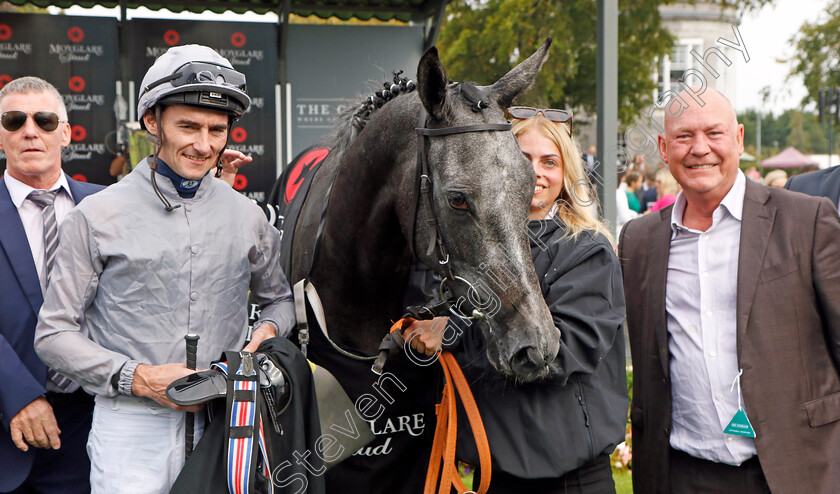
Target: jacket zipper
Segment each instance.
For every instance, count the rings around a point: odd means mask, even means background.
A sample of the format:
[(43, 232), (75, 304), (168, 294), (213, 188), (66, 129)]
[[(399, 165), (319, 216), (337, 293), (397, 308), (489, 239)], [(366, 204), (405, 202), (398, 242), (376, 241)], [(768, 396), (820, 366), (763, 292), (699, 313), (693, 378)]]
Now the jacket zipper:
[(590, 423), (590, 419), (587, 408), (584, 398), (583, 387), (581, 380), (578, 377), (577, 382), (578, 386), (578, 390), (575, 394), (580, 406), (584, 416), (586, 429), (589, 445), (589, 457), (592, 458), (594, 454), (594, 447)]

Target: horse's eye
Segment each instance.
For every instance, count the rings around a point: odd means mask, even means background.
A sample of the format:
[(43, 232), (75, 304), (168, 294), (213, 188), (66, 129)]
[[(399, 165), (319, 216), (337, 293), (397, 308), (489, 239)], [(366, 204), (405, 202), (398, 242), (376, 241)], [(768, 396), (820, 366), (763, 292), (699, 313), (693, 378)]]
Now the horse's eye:
[(467, 196), (463, 192), (459, 192), (448, 192), (447, 195), (450, 206), (456, 209), (466, 210), (468, 209)]

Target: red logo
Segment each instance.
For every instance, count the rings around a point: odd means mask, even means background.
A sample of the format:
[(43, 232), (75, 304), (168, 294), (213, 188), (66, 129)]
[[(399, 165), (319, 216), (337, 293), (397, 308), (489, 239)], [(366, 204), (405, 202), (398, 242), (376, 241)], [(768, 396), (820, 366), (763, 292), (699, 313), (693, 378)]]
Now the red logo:
[(330, 151), (330, 148), (315, 148), (307, 153), (295, 164), (293, 169), (288, 178), (286, 185), (284, 196), (284, 202), (290, 205), (299, 188), (306, 179), (308, 179), (314, 169), (326, 158)]
[(71, 127), (71, 137), (72, 141), (81, 141), (85, 139), (87, 134), (86, 130), (83, 126), (79, 125), (75, 125)]
[(12, 35), (12, 30), (9, 25), (4, 24), (0, 24), (0, 40), (5, 40), (3, 41), (10, 39)]
[(86, 84), (85, 80), (79, 76), (74, 76), (69, 79), (68, 83), (68, 87), (74, 92), (80, 92), (85, 89)]
[(8, 75), (7, 74), (4, 74), (0, 75), (0, 88), (4, 87), (4, 86), (10, 82), (11, 82), (12, 78)]
[(80, 43), (84, 38), (84, 31), (79, 27), (73, 26), (68, 29), (67, 34), (69, 40), (74, 43)]
[(86, 182), (88, 181), (85, 175), (81, 174), (77, 174), (72, 176), (72, 179), (78, 181), (82, 182)]
[(167, 30), (163, 36), (165, 43), (171, 46), (176, 44), (180, 41), (180, 36), (178, 32), (174, 30)]
[(247, 139), (247, 133), (245, 129), (241, 127), (235, 127), (231, 133), (231, 137), (235, 143), (241, 143)]
[(235, 177), (233, 187), (235, 190), (240, 191), (244, 189), (247, 185), (247, 178), (243, 175), (238, 173)]
[(230, 39), (231, 43), (234, 47), (241, 47), (245, 45), (246, 41), (246, 36), (240, 32), (236, 32), (232, 34)]

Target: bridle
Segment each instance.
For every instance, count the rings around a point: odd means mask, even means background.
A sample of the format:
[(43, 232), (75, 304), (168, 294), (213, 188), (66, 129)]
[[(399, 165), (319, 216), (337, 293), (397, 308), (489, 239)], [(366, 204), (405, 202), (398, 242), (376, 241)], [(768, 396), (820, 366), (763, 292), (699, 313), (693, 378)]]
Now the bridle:
[[(460, 317), (464, 319), (484, 319), (486, 315), (482, 312), (480, 295), (473, 283), (453, 272), (433, 200), (433, 185), (428, 159), (429, 138), (474, 132), (497, 131), (510, 131), (512, 127), (511, 123), (479, 124), (429, 129), (427, 125), (427, 113), (421, 103), (416, 133), (417, 137), (417, 180), (419, 187), (418, 204), (425, 196), (432, 219), (428, 222), (433, 226), (432, 237), (425, 255), (430, 256), (437, 250), (438, 264), (445, 273), (440, 285), (440, 302), (430, 306), (408, 307), (406, 314), (416, 319), (431, 319), (436, 316), (449, 314), (454, 300), (453, 296), (446, 297), (443, 290), (446, 286), (457, 281), (466, 284), (470, 293), (475, 296), (475, 302), (469, 315), (460, 314), (461, 308), (457, 308)], [(322, 208), (319, 224), (315, 239), (312, 260), (302, 281), (298, 283), (302, 288), (309, 284), (309, 279), (318, 258), (320, 243), (323, 235), (332, 188), (340, 171), (336, 169), (327, 189), (325, 202)], [(370, 361), (381, 358), (377, 355), (371, 356), (357, 355), (342, 348), (331, 339), (326, 328), (322, 327), (322, 333), (331, 346), (341, 354), (355, 360)], [(305, 312), (298, 317), (299, 333), (299, 341), (305, 356), (309, 340), (308, 324), (300, 322), (305, 318)], [(415, 208), (414, 221), (414, 228), (409, 231), (409, 244), (416, 253), (420, 252), (415, 245), (415, 230), (417, 230), (417, 213), (420, 208)], [(485, 102), (479, 101), (473, 111), (480, 111), (488, 106)], [(297, 304), (298, 300), (308, 296), (301, 291), (295, 295)], [(380, 349), (380, 356), (385, 343), (384, 339)], [(383, 359), (380, 366), (385, 364)]]
[[(468, 315), (459, 315), (465, 319), (484, 319), (485, 316), (481, 309), (481, 299), (478, 291), (472, 283), (463, 277), (454, 274), (434, 204), (433, 197), (433, 184), (428, 159), (428, 149), (430, 145), (430, 138), (444, 136), (476, 132), (495, 131), (510, 131), (512, 127), (511, 123), (481, 124), (468, 125), (428, 129), (428, 116), (424, 108), (421, 104), (418, 121), (418, 125), (415, 129), (417, 136), (417, 159), (420, 188), (420, 194), (418, 202), (425, 196), (432, 219), (428, 223), (433, 226), (431, 242), (425, 252), (426, 256), (430, 256), (437, 250), (438, 263), (445, 272), (440, 285), (440, 294), (441, 302), (433, 307), (409, 308), (412, 316), (425, 319), (448, 313), (454, 297), (445, 297), (444, 292), (444, 287), (456, 281), (466, 284), (470, 293), (474, 294), (476, 302)], [(474, 111), (480, 111), (488, 106), (484, 101), (478, 101)], [(415, 224), (412, 235), (417, 228), (417, 212), (415, 212)], [(414, 238), (408, 241), (414, 248)]]

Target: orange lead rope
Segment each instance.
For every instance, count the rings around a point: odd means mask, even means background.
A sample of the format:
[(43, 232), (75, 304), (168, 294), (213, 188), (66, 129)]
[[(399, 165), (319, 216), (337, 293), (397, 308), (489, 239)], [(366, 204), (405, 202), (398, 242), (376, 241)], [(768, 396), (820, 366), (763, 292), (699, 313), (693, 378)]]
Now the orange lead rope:
[[(449, 494), (452, 486), (461, 494), (468, 492), (458, 473), (455, 462), (455, 454), (457, 438), (457, 424), (456, 391), (460, 399), (468, 417), (479, 454), (481, 477), (477, 494), (486, 494), (489, 488), (492, 471), (491, 456), (485, 429), (472, 393), (457, 361), (449, 351), (442, 351), (438, 357), (445, 376), (445, 382), (441, 400), (436, 406), (437, 422), (425, 486), (424, 494)], [(407, 328), (415, 320), (408, 318), (402, 318), (391, 327), (391, 332)]]

